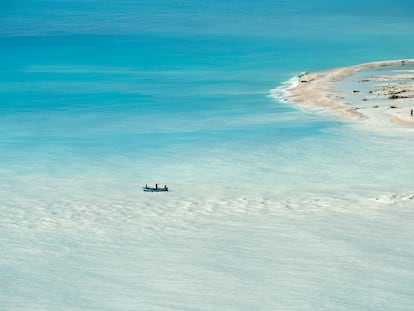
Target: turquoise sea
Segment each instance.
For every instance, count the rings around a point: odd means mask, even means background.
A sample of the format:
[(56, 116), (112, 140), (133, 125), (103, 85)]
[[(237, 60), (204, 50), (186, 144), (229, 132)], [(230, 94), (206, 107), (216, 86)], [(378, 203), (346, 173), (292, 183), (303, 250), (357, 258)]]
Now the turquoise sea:
[[(303, 71), (317, 71), (379, 60), (413, 58), (414, 5), (410, 0), (344, 1), (269, 0), (249, 1), (17, 0), (0, 3), (0, 242), (0, 310), (410, 310), (414, 304), (414, 210), (414, 160), (413, 129), (397, 125), (395, 131), (378, 128), (373, 131), (326, 112), (312, 113), (271, 97), (271, 91)], [(158, 183), (169, 185), (170, 193), (143, 193), (141, 186)]]

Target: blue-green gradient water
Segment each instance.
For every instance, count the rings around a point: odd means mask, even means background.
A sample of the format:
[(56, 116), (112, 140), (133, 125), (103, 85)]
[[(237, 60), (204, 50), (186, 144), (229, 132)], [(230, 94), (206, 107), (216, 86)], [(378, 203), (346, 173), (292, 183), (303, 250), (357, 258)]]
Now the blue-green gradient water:
[[(312, 114), (269, 97), (269, 91), (302, 71), (315, 71), (385, 59), (413, 58), (414, 3), (407, 1), (214, 1), (131, 1), (127, 0), (49, 1), (19, 0), (0, 4), (0, 216), (1, 247), (8, 254), (0, 260), (0, 310), (409, 310), (414, 303), (413, 246), (410, 242), (414, 176), (412, 129), (402, 129), (396, 134), (357, 130), (346, 120), (327, 114)], [(167, 183), (173, 191), (167, 196), (146, 196), (138, 187), (154, 182)]]

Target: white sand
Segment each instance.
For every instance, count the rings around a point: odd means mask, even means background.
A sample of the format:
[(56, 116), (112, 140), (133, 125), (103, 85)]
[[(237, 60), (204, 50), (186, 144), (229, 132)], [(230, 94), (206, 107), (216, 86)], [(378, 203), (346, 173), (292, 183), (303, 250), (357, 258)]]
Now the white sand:
[[(412, 69), (403, 70), (403, 65), (414, 64), (414, 59), (408, 59), (406, 60), (398, 60), (374, 62), (348, 67), (339, 68), (317, 73), (307, 73), (299, 76), (299, 82), (286, 93), (285, 100), (307, 108), (325, 108), (341, 115), (357, 119), (377, 118), (376, 122), (382, 122), (387, 119), (400, 124), (414, 126), (414, 118), (411, 114), (411, 109), (414, 109), (414, 74)], [(347, 94), (341, 93), (336, 90), (338, 83), (365, 70), (382, 68), (391, 66), (401, 66), (402, 70), (395, 70), (390, 74), (370, 77), (359, 82), (382, 82), (381, 86), (376, 83), (375, 88), (368, 90), (369, 96), (363, 99), (364, 103), (357, 102), (356, 100), (348, 100), (351, 94)]]

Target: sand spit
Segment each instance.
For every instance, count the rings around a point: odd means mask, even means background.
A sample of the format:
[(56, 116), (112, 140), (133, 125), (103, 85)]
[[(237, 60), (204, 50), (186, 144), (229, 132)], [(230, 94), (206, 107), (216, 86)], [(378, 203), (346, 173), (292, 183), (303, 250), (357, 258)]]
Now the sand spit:
[[(384, 116), (388, 116), (388, 120), (401, 124), (414, 126), (414, 116), (411, 115), (411, 109), (414, 109), (414, 71), (410, 68), (404, 69), (404, 65), (410, 65), (414, 64), (414, 59), (408, 59), (404, 60), (397, 60), (374, 62), (347, 67), (339, 68), (322, 72), (314, 73), (306, 73), (299, 75), (297, 84), (290, 88), (284, 94), (282, 99), (306, 108), (323, 108), (332, 111), (341, 115), (356, 119), (379, 118), (381, 123)], [(349, 77), (355, 76), (360, 73), (366, 70), (379, 69), (392, 66), (398, 66), (400, 70), (386, 71), (387, 74), (380, 75), (376, 74), (371, 76), (365, 77), (357, 82), (365, 89), (366, 96), (357, 89), (347, 92), (340, 92), (337, 87), (340, 82)], [(355, 93), (359, 97), (352, 97)]]

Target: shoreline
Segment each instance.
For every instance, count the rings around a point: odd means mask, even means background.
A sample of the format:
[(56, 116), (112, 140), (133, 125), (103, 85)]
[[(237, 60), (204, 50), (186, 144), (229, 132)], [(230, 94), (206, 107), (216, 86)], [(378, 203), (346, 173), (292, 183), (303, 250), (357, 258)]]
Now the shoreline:
[[(359, 120), (362, 119), (376, 119), (383, 118), (385, 114), (390, 122), (414, 127), (414, 116), (411, 116), (411, 109), (414, 109), (414, 69), (410, 69), (404, 70), (404, 65), (414, 65), (414, 59), (403, 59), (399, 60), (380, 61), (367, 63), (346, 67), (337, 68), (321, 72), (300, 74), (292, 85), (285, 89), (279, 97), (286, 102), (295, 104), (304, 108), (322, 108), (345, 117)], [(360, 83), (370, 87), (365, 97), (356, 99), (351, 96), (355, 95), (360, 95), (360, 90), (354, 90), (350, 92), (346, 92), (337, 90), (338, 84), (342, 83), (345, 79), (353, 77), (365, 71), (385, 68), (394, 66), (400, 66), (399, 70), (395, 70), (392, 75), (377, 75), (360, 80)], [(377, 114), (380, 110), (383, 115)]]

